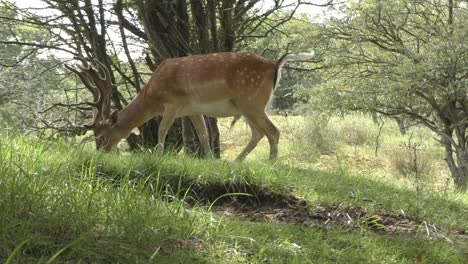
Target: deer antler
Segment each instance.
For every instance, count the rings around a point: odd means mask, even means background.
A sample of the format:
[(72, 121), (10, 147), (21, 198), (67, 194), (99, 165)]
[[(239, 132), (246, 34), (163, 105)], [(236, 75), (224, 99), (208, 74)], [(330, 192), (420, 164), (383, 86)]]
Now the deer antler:
[(85, 125), (86, 128), (92, 129), (97, 127), (102, 120), (106, 118), (109, 113), (109, 99), (113, 89), (114, 85), (111, 80), (109, 69), (101, 62), (91, 58), (92, 64), (88, 63), (87, 59), (80, 57), (75, 57), (75, 59), (80, 61), (81, 65), (72, 66), (68, 64), (64, 65), (66, 68), (77, 75), (85, 86), (93, 95), (93, 102), (85, 102), (90, 107), (77, 107), (82, 110), (93, 110), (93, 120), (91, 125)]

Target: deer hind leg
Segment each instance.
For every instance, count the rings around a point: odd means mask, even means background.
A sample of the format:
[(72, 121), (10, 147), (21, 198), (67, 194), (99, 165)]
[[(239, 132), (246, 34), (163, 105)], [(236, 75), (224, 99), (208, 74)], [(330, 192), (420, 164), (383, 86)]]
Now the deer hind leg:
[(265, 134), (268, 139), (270, 147), (270, 154), (269, 158), (270, 160), (274, 160), (277, 158), (278, 154), (278, 145), (279, 141), (280, 133), (279, 129), (275, 126), (265, 113), (263, 111), (263, 114), (250, 117), (250, 118), (255, 125)]
[(246, 119), (251, 129), (252, 134), (251, 138), (249, 142), (242, 152), (240, 153), (236, 159), (236, 161), (240, 161), (244, 160), (249, 153), (256, 147), (259, 141), (263, 138), (264, 134), (261, 129), (259, 129), (255, 123), (250, 118), (246, 117)]
[(209, 138), (207, 129), (205, 121), (202, 115), (193, 115), (189, 117), (196, 131), (198, 138), (200, 141), (201, 146), (203, 155), (205, 157), (211, 156), (211, 151), (209, 143)]
[(264, 121), (265, 127), (264, 125), (265, 134), (266, 134), (269, 141), (270, 149), (270, 155), (269, 159), (272, 160), (276, 160), (278, 155), (278, 147), (280, 135), (280, 131), (279, 130), (272, 122), (266, 114), (264, 117)]
[(164, 151), (165, 145), (165, 141), (168, 131), (172, 125), (176, 117), (178, 109), (176, 106), (170, 105), (165, 105), (164, 111), (162, 117), (162, 119), (159, 125), (158, 136), (158, 140), (157, 151), (162, 154)]

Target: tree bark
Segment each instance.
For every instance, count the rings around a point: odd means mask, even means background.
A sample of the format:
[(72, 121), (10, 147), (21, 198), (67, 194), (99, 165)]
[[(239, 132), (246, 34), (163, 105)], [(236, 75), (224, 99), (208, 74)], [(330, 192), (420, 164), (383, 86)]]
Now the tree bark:
[(210, 146), (212, 150), (213, 154), (215, 158), (219, 158), (221, 157), (220, 136), (219, 128), (218, 127), (216, 118), (209, 117), (205, 117), (205, 120), (207, 125), (207, 129), (209, 133), (210, 137), (209, 139), (210, 141)]
[(217, 30), (216, 9), (216, 0), (207, 0), (207, 11), (210, 29), (212, 47), (213, 52), (214, 51), (219, 51), (218, 34)]
[(399, 130), (402, 135), (406, 135), (408, 128), (407, 123), (405, 117), (401, 116), (394, 116), (393, 118), (396, 122), (399, 128)]
[[(458, 190), (462, 191), (466, 191), (468, 188), (468, 157), (466, 148), (462, 147), (458, 147), (454, 146), (453, 141), (453, 128), (445, 129), (444, 135), (442, 135), (442, 142), (444, 146), (445, 152), (445, 160), (448, 166), (455, 185)], [(456, 161), (454, 157), (454, 153), (456, 157)], [(455, 148), (455, 153), (453, 152)]]
[(223, 42), (223, 51), (233, 51), (235, 47), (235, 28), (233, 16), (234, 16), (234, 6), (235, 0), (222, 0), (221, 9), (221, 22)]

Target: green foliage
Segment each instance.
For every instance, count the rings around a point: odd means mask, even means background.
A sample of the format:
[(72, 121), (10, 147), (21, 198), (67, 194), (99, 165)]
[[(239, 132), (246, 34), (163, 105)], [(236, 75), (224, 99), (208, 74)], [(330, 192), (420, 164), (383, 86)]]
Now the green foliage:
[[(0, 42), (0, 69), (7, 66), (12, 66), (16, 63), (16, 59), (24, 56), (27, 52), (23, 47), (19, 46), (11, 45), (7, 45)], [(12, 30), (18, 29), (18, 25), (14, 23), (9, 24), (5, 23), (0, 23), (0, 40), (11, 40), (14, 38), (11, 35)], [(8, 8), (8, 6), (1, 3), (0, 6), (0, 12), (3, 17), (10, 18), (16, 18), (16, 15), (13, 9)]]
[(464, 121), (468, 115), (467, 109), (468, 78), (466, 78), (468, 66), (468, 50), (466, 45), (468, 13), (463, 3), (458, 1), (385, 1), (368, 0), (364, 1), (353, 1), (340, 7), (339, 14), (326, 21), (322, 26), (322, 36), (328, 41), (327, 48), (323, 53), (324, 78), (328, 80), (311, 92), (310, 102), (315, 108), (326, 109), (357, 110), (382, 113), (388, 115), (401, 115), (420, 123), (437, 133), (447, 147), (447, 161), (457, 186), (462, 190), (468, 186), (467, 169), (453, 164), (464, 164), (468, 158), (467, 153), (466, 135), (468, 131)]
[[(464, 65), (468, 64), (465, 45), (467, 12), (460, 8), (455, 9), (456, 15), (452, 25), (447, 24), (448, 10), (442, 2), (432, 5), (423, 1), (392, 1), (393, 4), (370, 0), (357, 3), (343, 9), (343, 18), (332, 18), (323, 25), (324, 34), (328, 37), (329, 49), (322, 55), (326, 65), (334, 65), (329, 74), (336, 74), (339, 70), (339, 75), (325, 83), (313, 96), (315, 102), (323, 106), (346, 109), (356, 109), (377, 110), (388, 113), (409, 112), (419, 114), (421, 118), (429, 120), (438, 119), (428, 98), (433, 98), (436, 104), (442, 106), (451, 98), (466, 93), (466, 78), (462, 78), (466, 72)], [(448, 69), (452, 69), (453, 79), (444, 80)]]
[(351, 118), (343, 118), (339, 123), (341, 124), (336, 129), (336, 139), (349, 145), (354, 146), (371, 146), (375, 144), (376, 138), (378, 133), (377, 128), (370, 118), (366, 118), (366, 116), (357, 114)]
[(46, 28), (39, 25), (17, 22), (21, 17), (15, 6), (8, 2), (1, 2), (0, 7), (1, 16), (0, 21), (0, 62), (0, 126), (24, 131), (47, 125), (55, 127), (58, 122), (63, 122), (63, 116), (70, 113), (64, 113), (62, 109), (51, 109), (45, 113), (40, 112), (53, 104), (68, 98), (61, 98), (62, 91), (71, 88), (71, 82), (64, 76), (62, 71), (55, 69), (63, 62), (50, 54), (46, 56), (34, 47), (19, 45), (2, 44), (3, 42), (34, 43), (42, 43), (50, 39), (50, 33)]
[[(318, 29), (318, 26), (311, 17), (305, 14), (301, 14), (293, 17), (273, 30), (266, 25), (255, 30), (254, 35), (261, 37), (249, 38), (245, 41), (243, 51), (250, 52), (261, 55), (272, 60), (277, 60), (284, 54), (290, 52), (309, 52), (316, 49), (321, 40), (314, 37)], [(299, 63), (291, 66), (301, 69), (299, 70), (284, 68), (282, 71), (281, 80), (275, 92), (275, 97), (272, 103), (272, 108), (276, 110), (293, 110), (298, 103), (304, 102), (304, 90), (308, 90), (317, 82), (316, 78), (311, 71), (305, 70), (312, 64), (308, 63)], [(271, 18), (275, 20), (289, 16), (290, 12), (276, 12)]]
[(291, 133), (283, 136), (291, 137), (287, 139), (294, 144), (290, 155), (292, 155), (299, 160), (308, 162), (316, 160), (322, 155), (329, 155), (334, 153), (337, 151), (336, 138), (336, 131), (332, 130), (329, 125), (329, 117), (321, 114), (313, 114), (305, 120), (305, 125), (299, 128), (296, 126), (291, 129)]
[[(285, 164), (295, 167), (318, 168), (328, 170), (345, 170), (363, 176), (367, 175), (395, 180), (403, 186), (410, 186), (416, 189), (421, 185), (444, 192), (452, 189), (452, 182), (444, 160), (444, 150), (440, 143), (433, 140), (435, 134), (420, 125), (409, 128), (406, 134), (402, 135), (394, 119), (383, 117), (379, 118), (379, 124), (374, 123), (370, 115), (360, 113), (344, 115), (329, 115), (322, 113), (311, 113), (306, 116), (273, 116), (272, 119), (282, 133), (280, 140), (280, 153), (279, 164)], [(222, 143), (224, 150), (224, 158), (233, 159), (240, 150), (247, 144), (249, 129), (241, 123), (230, 130), (228, 121), (220, 120), (219, 124), (221, 129)], [(256, 152), (252, 153), (252, 160), (262, 159), (268, 151), (268, 143), (264, 141), (259, 144)], [(417, 167), (414, 166), (414, 151), (416, 151), (416, 157)]]

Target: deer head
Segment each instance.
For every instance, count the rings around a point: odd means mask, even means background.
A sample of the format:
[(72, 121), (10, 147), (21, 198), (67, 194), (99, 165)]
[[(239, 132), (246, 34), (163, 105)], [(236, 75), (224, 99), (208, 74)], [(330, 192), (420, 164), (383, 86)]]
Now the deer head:
[(120, 139), (113, 128), (118, 116), (117, 112), (110, 114), (110, 97), (115, 86), (111, 81), (110, 72), (104, 64), (97, 60), (91, 60), (90, 64), (86, 59), (79, 57), (74, 57), (82, 63), (74, 66), (65, 64), (66, 68), (77, 75), (86, 88), (90, 91), (93, 97), (93, 102), (85, 102), (86, 106), (80, 106), (79, 109), (92, 111), (92, 123), (83, 127), (84, 129), (93, 130), (97, 149), (107, 151), (111, 150), (113, 146), (117, 144)]

